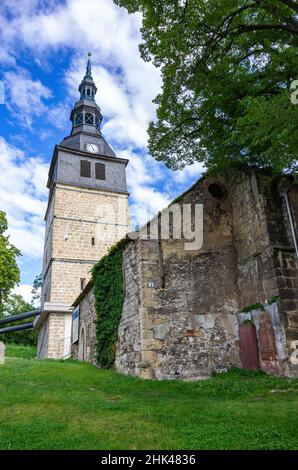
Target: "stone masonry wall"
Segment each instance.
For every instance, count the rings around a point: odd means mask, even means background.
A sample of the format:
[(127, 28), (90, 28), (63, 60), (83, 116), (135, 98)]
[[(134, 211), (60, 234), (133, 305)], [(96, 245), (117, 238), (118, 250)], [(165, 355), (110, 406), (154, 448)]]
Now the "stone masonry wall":
[[(280, 297), (280, 313), (281, 328), (286, 338), (286, 344), (287, 358), (290, 358), (294, 348), (293, 341), (298, 340), (298, 265), (283, 192), (280, 189), (280, 179), (267, 174), (251, 172), (234, 173), (230, 179), (230, 187), (233, 212), (233, 223), (238, 272), (239, 306), (242, 308), (250, 304), (263, 303), (274, 297)], [(291, 207), (296, 225), (296, 237), (297, 235), (298, 189), (296, 185), (289, 192)], [(297, 366), (289, 361), (289, 374), (297, 374), (298, 370)]]
[[(72, 344), (72, 349), (71, 353), (72, 357), (79, 360), (83, 360), (95, 363), (96, 347), (96, 327), (95, 322), (96, 318), (95, 305), (95, 299), (91, 288), (86, 294), (82, 300), (80, 304), (79, 313), (79, 338), (80, 340)], [(82, 341), (83, 337), (85, 339)]]
[[(201, 249), (191, 251), (185, 250), (184, 240), (149, 240), (139, 239), (130, 243), (124, 251), (123, 266), (125, 285), (125, 298), (118, 334), (115, 367), (119, 372), (149, 378), (176, 378), (191, 379), (209, 376), (214, 371), (221, 371), (242, 366), (240, 336), (240, 326), (247, 321), (255, 324), (259, 351), (259, 364), (266, 371), (280, 375), (298, 376), (298, 341), (297, 262), (283, 195), (280, 191), (278, 179), (262, 172), (246, 171), (235, 171), (224, 177), (204, 178), (178, 199), (177, 203), (202, 203), (204, 207), (204, 241)], [(289, 193), (294, 219), (297, 225), (298, 203), (297, 190), (294, 186)], [(265, 311), (249, 309), (253, 304), (271, 302), (276, 298), (281, 300), (270, 305), (266, 304)], [(219, 197), (209, 191), (212, 183), (224, 189)], [(244, 308), (251, 311), (241, 313)]]
[(139, 250), (140, 244), (136, 243), (130, 243), (127, 247), (123, 259), (123, 270), (125, 297), (123, 307), (122, 315), (118, 331), (118, 346), (116, 350), (115, 366), (117, 370), (121, 370), (123, 373), (137, 376), (141, 375), (142, 358), (141, 345), (141, 329), (140, 325), (141, 317), (140, 294), (140, 280), (141, 274), (140, 255)]
[(50, 269), (52, 278), (51, 283), (51, 293), (50, 302), (62, 302), (66, 304), (71, 305), (81, 291), (81, 279), (85, 279), (85, 283), (87, 283), (91, 277), (91, 270), (95, 262), (68, 262), (67, 260), (63, 261), (58, 260), (53, 263)]
[(48, 318), (49, 325), (48, 344), (47, 358), (53, 359), (62, 358), (64, 357), (65, 335), (65, 319), (66, 315), (62, 313), (51, 313)]
[(37, 354), (39, 359), (46, 358), (55, 359), (64, 357), (65, 338), (66, 316), (68, 316), (64, 313), (52, 313), (46, 317), (40, 328), (38, 338)]
[[(284, 211), (283, 198), (278, 192), (277, 181), (270, 175), (248, 171), (230, 173), (228, 178), (206, 178), (181, 197), (180, 203), (204, 203), (204, 243), (201, 250), (185, 252), (183, 241), (171, 240), (161, 242), (164, 283), (164, 288), (160, 284), (160, 257), (157, 241), (138, 240), (128, 247), (124, 255), (124, 268), (134, 273), (133, 282), (137, 289), (134, 302), (124, 304), (122, 319), (120, 323), (116, 367), (120, 372), (151, 378), (194, 378), (208, 375), (212, 372), (240, 366), (239, 324), (245, 319), (237, 314), (242, 308), (280, 296), (281, 300), (278, 310), (268, 313), (273, 330), (272, 336), (280, 355), (274, 361), (259, 361), (264, 369), (286, 375), (296, 374), (295, 369), (297, 365), (291, 363), (290, 358), (294, 348), (293, 341), (298, 340), (297, 321), (297, 268), (292, 240), (289, 236), (287, 215)], [(227, 190), (227, 194), (219, 199), (211, 196), (208, 189), (212, 183), (222, 184)], [(286, 340), (282, 354), (278, 337)], [(125, 298), (134, 294), (130, 283)]]
[(59, 313), (59, 305), (71, 305), (90, 279), (92, 266), (107, 252), (108, 248), (121, 238), (129, 230), (128, 194), (74, 186), (58, 183), (53, 190), (46, 216), (46, 232), (44, 253), (42, 303), (47, 302), (57, 305), (57, 313), (49, 313), (43, 324), (38, 325), (40, 342), (39, 357), (59, 358), (68, 356), (66, 352), (70, 344), (70, 313)]
[(48, 216), (52, 218), (49, 234), (45, 246), (45, 257), (48, 261), (44, 266), (44, 276), (43, 299), (47, 301), (72, 304), (75, 299), (81, 291), (81, 279), (85, 279), (86, 284), (90, 278), (90, 271), (94, 263), (107, 253), (108, 248), (121, 238), (128, 231), (129, 221), (127, 195), (112, 193), (90, 189), (81, 189), (57, 183), (52, 199)]
[(49, 336), (49, 322), (48, 318), (46, 318), (41, 327), (39, 331), (38, 338), (37, 353), (37, 357), (41, 359), (47, 357), (48, 350)]
[[(208, 192), (208, 185), (214, 180), (210, 180), (197, 185), (182, 198), (178, 203), (204, 203), (204, 243), (202, 249), (194, 251), (185, 251), (184, 240), (170, 240), (161, 242), (163, 263), (164, 287), (161, 287), (161, 271), (157, 240), (137, 240), (133, 249), (130, 244), (124, 254), (124, 273), (130, 265), (133, 283), (137, 288), (134, 302), (125, 303), (119, 330), (119, 339), (117, 351), (116, 367), (119, 371), (148, 378), (197, 378), (209, 375), (213, 371), (240, 366), (238, 338), (238, 326), (236, 314), (238, 308), (237, 299), (236, 264), (231, 222), (231, 207), (229, 198), (225, 197), (221, 203)], [(130, 289), (131, 283), (126, 285), (126, 299), (134, 294)], [(127, 350), (131, 360), (127, 361)], [(222, 178), (219, 183), (227, 184)]]

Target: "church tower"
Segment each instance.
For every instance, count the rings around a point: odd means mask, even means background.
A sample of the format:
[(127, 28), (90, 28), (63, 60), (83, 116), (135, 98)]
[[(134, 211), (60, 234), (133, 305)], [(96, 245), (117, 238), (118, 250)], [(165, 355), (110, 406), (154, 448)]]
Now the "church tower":
[(34, 326), (38, 333), (38, 358), (66, 358), (70, 356), (71, 333), (71, 305), (90, 279), (92, 266), (106, 253), (108, 249), (126, 234), (129, 230), (128, 195), (126, 183), (126, 167), (128, 160), (117, 157), (103, 137), (100, 130), (102, 119), (101, 111), (95, 100), (97, 89), (92, 77), (90, 55), (89, 55), (85, 75), (79, 87), (80, 97), (73, 107), (70, 117), (72, 124), (71, 134), (55, 147), (50, 167), (47, 185), (49, 189), (48, 205), (45, 216), (46, 223), (43, 266), (42, 311)]

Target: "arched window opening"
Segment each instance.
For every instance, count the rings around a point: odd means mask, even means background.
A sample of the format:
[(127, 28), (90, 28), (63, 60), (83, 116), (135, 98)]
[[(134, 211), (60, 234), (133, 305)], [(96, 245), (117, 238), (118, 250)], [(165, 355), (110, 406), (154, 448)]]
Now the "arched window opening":
[(215, 198), (218, 199), (220, 199), (227, 195), (225, 194), (227, 193), (226, 189), (222, 184), (218, 183), (211, 183), (208, 188), (209, 193)]

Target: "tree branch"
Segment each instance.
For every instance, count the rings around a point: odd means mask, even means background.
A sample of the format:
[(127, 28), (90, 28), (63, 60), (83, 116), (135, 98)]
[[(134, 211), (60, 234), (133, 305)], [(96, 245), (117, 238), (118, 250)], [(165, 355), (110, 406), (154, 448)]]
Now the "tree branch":
[(279, 0), (279, 1), (287, 6), (291, 9), (296, 12), (298, 12), (298, 4), (292, 0)]
[[(294, 16), (290, 17), (286, 16), (282, 10), (267, 0), (255, 0), (255, 3), (261, 8), (262, 8), (270, 13), (277, 18), (284, 21), (286, 25), (291, 26), (293, 27), (295, 31), (298, 31), (298, 22)], [(288, 30), (292, 33), (293, 31)], [(281, 1), (283, 0), (278, 0)]]
[(266, 30), (280, 30), (290, 32), (294, 34), (298, 34), (298, 26), (293, 27), (289, 25), (285, 24), (252, 24), (250, 25), (242, 25), (233, 31), (232, 31), (228, 34), (241, 34), (247, 32), (259, 31)]
[(281, 3), (283, 3), (296, 12), (298, 12), (298, 6), (296, 2), (293, 2), (293, 0), (280, 0)]

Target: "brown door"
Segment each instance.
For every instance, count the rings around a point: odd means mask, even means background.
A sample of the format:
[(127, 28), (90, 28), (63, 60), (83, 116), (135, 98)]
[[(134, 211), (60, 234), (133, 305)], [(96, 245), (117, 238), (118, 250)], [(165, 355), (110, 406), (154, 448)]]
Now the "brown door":
[(271, 373), (281, 373), (278, 365), (277, 358), (275, 342), (275, 338), (271, 320), (267, 312), (262, 312), (260, 316), (259, 341), (259, 348), (262, 368)]
[(259, 360), (259, 356), (258, 343), (255, 325), (251, 322), (240, 325), (239, 329), (240, 341), (240, 356), (243, 368), (249, 370), (256, 370), (260, 368)]

